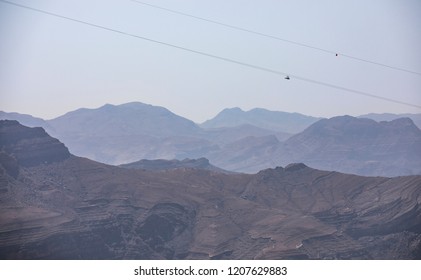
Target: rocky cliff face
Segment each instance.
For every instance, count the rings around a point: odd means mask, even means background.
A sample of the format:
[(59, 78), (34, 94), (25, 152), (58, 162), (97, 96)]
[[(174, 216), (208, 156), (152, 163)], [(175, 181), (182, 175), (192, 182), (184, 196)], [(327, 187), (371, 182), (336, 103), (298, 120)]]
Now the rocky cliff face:
[(48, 135), (43, 128), (30, 128), (20, 125), (17, 121), (1, 120), (0, 123), (0, 150), (16, 158), (20, 165), (25, 166), (31, 166), (43, 163), (50, 163), (64, 160), (69, 158), (70, 154), (67, 148), (62, 143)]
[[(312, 169), (303, 164), (292, 164), (284, 168), (266, 169), (254, 175), (226, 174), (200, 169), (181, 169), (158, 171), (134, 170), (111, 166), (72, 156), (53, 161), (38, 160), (36, 164), (24, 165), (7, 151), (3, 149), (0, 159), (0, 258), (5, 259), (421, 259), (421, 175), (391, 178), (357, 176)], [(17, 140), (22, 149), (28, 149), (34, 142), (22, 140), (13, 132), (8, 137)], [(14, 127), (25, 138), (30, 129)], [(19, 165), (19, 172), (15, 174), (13, 165)], [(58, 145), (50, 139), (52, 146)]]

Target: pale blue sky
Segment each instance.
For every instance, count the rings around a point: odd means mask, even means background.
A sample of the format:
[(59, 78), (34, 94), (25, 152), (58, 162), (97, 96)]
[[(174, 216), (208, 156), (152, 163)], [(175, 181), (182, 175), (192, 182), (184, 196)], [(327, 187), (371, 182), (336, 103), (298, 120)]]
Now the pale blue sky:
[[(324, 117), (347, 114), (356, 115), (373, 112), (408, 113), (421, 113), (420, 109), (362, 96), (293, 79), (287, 81), (280, 76), (114, 33), (12, 6), (0, 2), (0, 110), (26, 113), (48, 119), (81, 107), (95, 108), (107, 103), (116, 104), (137, 101), (166, 107), (175, 113), (198, 122), (211, 118), (226, 107), (240, 107), (245, 110), (257, 107)], [(421, 76), (374, 65), (246, 33), (141, 5), (128, 0), (90, 1), (74, 1), (12, 0), (14, 2), (92, 23), (176, 45), (311, 79), (406, 102), (421, 105)], [(194, 0), (150, 0), (149, 3), (325, 49), (410, 70), (421, 73), (421, 0), (352, 0), (346, 1), (276, 0)]]

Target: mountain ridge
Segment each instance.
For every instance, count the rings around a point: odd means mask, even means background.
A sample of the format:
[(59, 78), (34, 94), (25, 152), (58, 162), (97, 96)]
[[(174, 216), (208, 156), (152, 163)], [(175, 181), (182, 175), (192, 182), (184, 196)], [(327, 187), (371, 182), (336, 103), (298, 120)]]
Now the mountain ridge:
[(227, 174), (234, 173), (222, 169), (217, 167), (210, 164), (209, 160), (205, 158), (193, 159), (189, 159), (188, 158), (181, 160), (163, 160), (165, 159), (149, 160), (143, 159), (135, 162), (123, 164), (119, 165), (120, 167), (132, 169), (155, 170), (155, 171), (160, 170), (167, 170), (184, 168), (199, 169), (208, 170), (216, 172), (227, 173)]
[[(251, 124), (244, 124), (234, 127), (204, 128), (161, 107), (136, 102), (119, 105), (107, 104), (96, 109), (82, 109), (70, 112), (56, 119), (55, 126), (50, 122), (46, 122), (47, 126), (46, 131), (66, 144), (72, 153), (106, 163), (115, 165), (138, 161), (143, 159), (148, 160), (162, 159), (168, 160), (205, 157), (220, 168), (237, 172), (255, 173), (262, 169), (295, 162), (303, 162), (320, 169), (334, 169), (342, 172), (369, 175), (395, 176), (421, 173), (418, 144), (419, 132), (410, 119), (400, 119), (386, 122), (348, 116), (342, 116), (318, 120), (298, 133), (293, 135), (264, 128)], [(265, 115), (269, 112), (279, 116), (283, 112), (274, 112), (257, 108), (247, 112)], [(224, 110), (223, 112), (238, 114), (240, 117), (248, 113), (238, 108)], [(347, 129), (339, 129), (342, 125)]]
[(302, 132), (289, 138), (285, 143), (286, 148), (290, 153), (290, 161), (299, 160), (322, 169), (331, 169), (336, 165), (336, 170), (346, 172), (344, 169), (340, 169), (348, 159), (349, 164), (349, 173), (369, 175), (364, 169), (378, 170), (376, 174), (387, 176), (396, 176), (400, 174), (410, 175), (419, 173), (421, 164), (421, 131), (408, 117), (388, 122), (378, 122), (368, 119), (360, 119), (348, 116), (344, 116), (319, 121)]
[(206, 128), (229, 127), (248, 124), (274, 131), (286, 132), (291, 134), (299, 132), (309, 125), (320, 119), (313, 117), (304, 115), (297, 113), (291, 113), (276, 111), (272, 111), (260, 108), (255, 108), (248, 111), (244, 111), (237, 107), (234, 108), (224, 109), (213, 118), (201, 124), (202, 127)]
[(358, 116), (358, 118), (367, 118), (372, 119), (378, 122), (383, 121), (391, 121), (400, 118), (410, 118), (414, 122), (417, 127), (421, 129), (421, 114), (400, 114), (384, 113), (378, 114), (380, 113), (369, 113), (371, 114), (366, 114)]
[(313, 124), (300, 133), (293, 135), (283, 142), (271, 141), (266, 137), (245, 138), (210, 154), (206, 156), (216, 165), (226, 169), (252, 173), (265, 168), (269, 168), (278, 165), (285, 165), (291, 162), (301, 162), (322, 170), (334, 170), (346, 173), (363, 175), (392, 176), (421, 174), (421, 132), (411, 119), (404, 118), (388, 122), (379, 122), (369, 119), (362, 119), (349, 116), (340, 116), (329, 119), (323, 119)]
[[(51, 125), (57, 129), (64, 126), (66, 127), (66, 133), (70, 134), (78, 131), (82, 128), (82, 130), (94, 134), (98, 133), (98, 129), (105, 130), (110, 124), (114, 125), (113, 129), (120, 128), (117, 133), (121, 135), (127, 135), (131, 133), (136, 134), (147, 134), (153, 136), (160, 136), (162, 129), (166, 129), (167, 135), (178, 135), (191, 134), (199, 129), (195, 123), (187, 119), (179, 116), (175, 114), (163, 107), (146, 104), (139, 102), (132, 102), (119, 105), (106, 104), (96, 109), (79, 109), (65, 114), (49, 121)], [(147, 120), (143, 119), (145, 117), (150, 118), (152, 117), (161, 121), (161, 130), (155, 130)], [(114, 132), (105, 131), (105, 133), (113, 134)]]

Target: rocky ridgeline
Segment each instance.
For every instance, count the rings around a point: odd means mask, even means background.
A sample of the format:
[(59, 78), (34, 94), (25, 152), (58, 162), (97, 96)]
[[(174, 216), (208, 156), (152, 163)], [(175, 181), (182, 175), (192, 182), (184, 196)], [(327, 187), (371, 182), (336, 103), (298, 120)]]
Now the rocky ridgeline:
[(160, 159), (156, 160), (150, 160), (144, 159), (131, 163), (119, 165), (122, 167), (132, 169), (155, 170), (166, 170), (186, 168), (198, 169), (214, 171), (224, 173), (232, 173), (216, 167), (210, 164), (209, 160), (205, 158), (193, 159), (189, 159), (187, 158), (183, 160), (175, 160), (177, 159), (169, 160)]
[(36, 128), (30, 128), (20, 125), (17, 121), (1, 120), (0, 123), (0, 150), (14, 157), (18, 161), (19, 165), (26, 166), (33, 166), (42, 163), (49, 163), (61, 161), (70, 157), (70, 154), (67, 148), (62, 143), (48, 135), (43, 128), (38, 127)]

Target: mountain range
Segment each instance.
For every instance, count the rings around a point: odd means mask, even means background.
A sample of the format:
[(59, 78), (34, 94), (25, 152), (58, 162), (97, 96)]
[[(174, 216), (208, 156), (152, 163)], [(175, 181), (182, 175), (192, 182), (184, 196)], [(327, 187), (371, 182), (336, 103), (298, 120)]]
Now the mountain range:
[(301, 161), (318, 168), (329, 170), (339, 170), (356, 174), (367, 175), (398, 176), (404, 174), (421, 174), (421, 130), (408, 118), (400, 118), (389, 122), (385, 121), (379, 122), (369, 119), (360, 119), (344, 116), (319, 121), (302, 132), (288, 139), (282, 152), (287, 151), (290, 156), (289, 161)]
[(239, 108), (233, 108), (229, 109), (225, 109), (212, 119), (204, 122), (200, 125), (205, 128), (234, 127), (241, 125), (247, 124), (273, 131), (282, 132), (293, 134), (300, 132), (321, 118), (317, 118), (296, 113), (291, 113), (275, 111), (271, 111), (260, 108), (256, 108), (249, 111), (244, 111)]
[(385, 177), (367, 177), (313, 169), (301, 163), (263, 170), (255, 174), (229, 174), (213, 170), (187, 167), (161, 170), (132, 169), (108, 165), (72, 155), (64, 144), (50, 136), (41, 128), (28, 128), (15, 121), (0, 121), (0, 259), (421, 259), (421, 211), (419, 204), (421, 197), (421, 176)]
[(387, 121), (378, 121), (361, 117), (341, 116), (328, 119), (321, 119), (294, 113), (276, 112), (263, 109), (255, 109), (245, 112), (238, 108), (225, 109), (214, 118), (201, 124), (197, 124), (185, 118), (179, 116), (162, 107), (133, 102), (116, 106), (108, 104), (96, 109), (80, 109), (51, 120), (44, 120), (25, 115), (1, 112), (0, 116), (4, 119), (15, 119), (29, 126), (42, 126), (50, 134), (66, 144), (73, 154), (109, 164), (117, 165), (146, 160), (183, 160), (187, 158), (193, 159), (205, 157), (215, 166), (229, 171), (255, 173), (263, 169), (286, 165), (292, 162), (302, 162), (316, 168), (370, 176), (392, 176), (421, 174), (421, 132), (414, 123), (421, 115), (412, 114), (409, 118), (403, 118), (399, 115), (367, 115), (377, 119), (387, 119)]
[(357, 117), (362, 118), (366, 118), (374, 120), (378, 122), (385, 121), (391, 121), (400, 118), (410, 118), (418, 128), (421, 128), (421, 114), (392, 114), (388, 113), (378, 114), (370, 113), (372, 114), (367, 114), (359, 116)]

